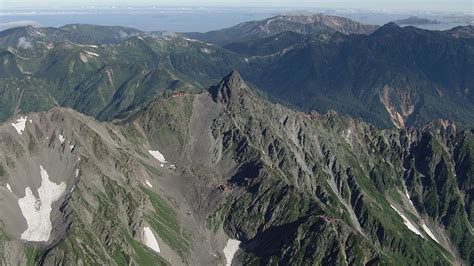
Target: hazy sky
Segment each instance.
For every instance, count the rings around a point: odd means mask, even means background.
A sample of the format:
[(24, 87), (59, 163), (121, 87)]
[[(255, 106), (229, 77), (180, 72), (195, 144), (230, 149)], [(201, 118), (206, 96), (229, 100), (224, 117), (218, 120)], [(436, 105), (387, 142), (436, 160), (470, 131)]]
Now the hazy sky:
[(343, 1), (319, 0), (205, 0), (201, 1), (185, 0), (161, 0), (157, 1), (149, 0), (75, 0), (0, 0), (0, 8), (9, 8), (24, 7), (33, 8), (37, 7), (45, 8), (54, 6), (58, 7), (77, 6), (139, 6), (181, 6), (204, 7), (208, 6), (223, 7), (295, 7), (293, 8), (304, 7), (339, 8), (381, 9), (404, 10), (422, 10), (439, 11), (474, 12), (473, 7), (474, 0), (377, 0), (347, 0)]

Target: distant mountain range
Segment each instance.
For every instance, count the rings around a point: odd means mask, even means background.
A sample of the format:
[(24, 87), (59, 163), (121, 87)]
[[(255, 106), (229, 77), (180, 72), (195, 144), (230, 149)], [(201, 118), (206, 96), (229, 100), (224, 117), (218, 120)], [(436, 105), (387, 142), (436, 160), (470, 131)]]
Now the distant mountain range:
[(2, 46), (11, 46), (22, 45), (20, 38), (27, 38), (24, 40), (32, 41), (36, 44), (47, 43), (66, 42), (66, 41), (78, 44), (112, 44), (121, 42), (133, 36), (143, 36), (147, 35), (145, 32), (135, 29), (124, 27), (103, 26), (83, 24), (72, 24), (56, 28), (51, 27), (41, 28), (37, 28), (32, 26), (28, 26), (8, 29), (0, 32), (0, 41)]
[(378, 27), (373, 25), (365, 25), (344, 17), (324, 15), (320, 14), (312, 15), (281, 15), (262, 20), (245, 22), (230, 28), (204, 33), (185, 33), (186, 36), (203, 41), (220, 45), (224, 45), (239, 41), (246, 41), (253, 40), (257, 38), (264, 38), (288, 31), (304, 34), (309, 34), (330, 33), (339, 32), (345, 34), (368, 34), (373, 32)]
[(399, 25), (412, 25), (414, 26), (428, 24), (440, 24), (440, 22), (435, 20), (431, 20), (426, 18), (421, 18), (416, 16), (412, 16), (405, 19), (400, 19), (393, 22)]
[(447, 31), (451, 36), (459, 38), (474, 38), (474, 27), (473, 25), (470, 25), (466, 26), (459, 26)]
[[(253, 34), (223, 35), (224, 39), (214, 38), (215, 43), (228, 43), (223, 47), (176, 34), (148, 33), (127, 28), (86, 25), (68, 25), (57, 29), (25, 27), (7, 30), (0, 33), (0, 44), (3, 61), (1, 76), (4, 103), (0, 109), (0, 119), (5, 120), (19, 110), (26, 111), (44, 110), (54, 106), (70, 106), (102, 120), (111, 119), (122, 113), (132, 111), (160, 94), (175, 91), (200, 91), (232, 69), (238, 69), (251, 85), (275, 100), (287, 103), (305, 111), (325, 112), (332, 110), (358, 117), (382, 127), (402, 127), (419, 126), (438, 118), (447, 119), (474, 126), (473, 69), (473, 26), (459, 27), (446, 31), (431, 31), (388, 24), (369, 34), (343, 34), (336, 31), (337, 27), (328, 28), (329, 20), (343, 28), (343, 33), (374, 31), (376, 26), (364, 26), (346, 19), (316, 15), (307, 17), (281, 16), (262, 21), (245, 23), (221, 32), (237, 32), (236, 29), (261, 29), (246, 31)], [(268, 37), (262, 37), (282, 30), (287, 30)]]
[[(382, 27), (370, 35), (344, 35), (340, 34), (309, 36), (302, 41), (289, 45), (285, 37), (263, 39), (243, 44), (234, 44), (226, 46), (234, 51), (245, 54), (254, 65), (263, 62), (247, 78), (272, 95), (307, 110), (316, 110), (322, 112), (329, 110), (335, 110), (365, 119), (380, 126), (394, 125), (398, 127), (421, 125), (437, 118), (444, 118), (473, 125), (474, 119), (473, 79), (474, 75), (473, 53), (474, 40), (453, 32), (472, 32), (472, 28), (458, 28), (453, 31), (440, 32), (423, 30), (411, 27), (402, 28), (392, 23)], [(262, 47), (279, 47), (280, 43), (284, 48), (279, 51), (270, 48), (266, 54), (261, 51)], [(255, 50), (259, 54), (248, 54)]]

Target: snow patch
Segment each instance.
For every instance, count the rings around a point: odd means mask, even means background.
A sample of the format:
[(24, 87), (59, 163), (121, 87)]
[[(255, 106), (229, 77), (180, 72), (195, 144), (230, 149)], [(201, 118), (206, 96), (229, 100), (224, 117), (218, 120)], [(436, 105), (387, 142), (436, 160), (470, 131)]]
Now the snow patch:
[(406, 188), (405, 186), (405, 193), (409, 201), (414, 208), (414, 205), (409, 194), (407, 189)]
[(343, 136), (345, 140), (348, 144), (351, 144), (351, 138), (352, 130), (349, 128), (346, 133), (344, 136), (343, 134)]
[(26, 125), (27, 118), (25, 115), (23, 118), (23, 116), (18, 119), (17, 120), (16, 122), (11, 124), (16, 130), (18, 132), (21, 136), (24, 130)]
[(200, 42), (197, 40), (188, 38), (184, 37), (183, 36), (183, 40), (185, 40), (191, 42)]
[(76, 169), (75, 172), (75, 177), (77, 178), (79, 175), (79, 169)]
[(7, 189), (11, 192), (13, 192), (10, 185), (7, 183), (6, 186)]
[(99, 57), (99, 54), (88, 51), (85, 51), (85, 53), (92, 56)]
[(58, 138), (61, 144), (63, 144), (65, 140), (64, 136), (61, 134), (59, 134)]
[(438, 243), (439, 243), (439, 242), (434, 235), (430, 229), (424, 224), (422, 226), (424, 231), (428, 234), (429, 237)]
[(149, 153), (155, 158), (162, 163), (167, 163), (165, 159), (164, 155), (157, 150), (149, 150)]
[(239, 249), (241, 241), (233, 239), (229, 239), (223, 251), (227, 261), (226, 265), (229, 266), (231, 265), (233, 258), (235, 254)]
[(80, 59), (83, 63), (87, 63), (88, 61), (87, 56), (86, 56), (81, 52), (79, 55)]
[(209, 49), (205, 48), (201, 48), (201, 50), (202, 52), (207, 54), (211, 54), (213, 52)]
[(394, 206), (390, 204), (390, 205), (398, 214), (403, 220), (405, 225), (407, 226), (407, 228), (416, 234), (419, 235), (424, 238), (424, 237), (421, 233), (415, 226), (404, 214), (397, 210)]
[(76, 46), (81, 47), (97, 48), (99, 47), (96, 45), (89, 45), (79, 44), (75, 44)]
[(151, 183), (147, 180), (145, 180), (145, 182), (151, 189), (153, 187)]
[(60, 199), (61, 195), (66, 191), (66, 185), (63, 181), (59, 185), (49, 180), (49, 176), (46, 170), (40, 165), (41, 185), (38, 189), (38, 199), (33, 193), (29, 186), (25, 190), (25, 197), (19, 199), (18, 201), (21, 211), (27, 222), (27, 229), (21, 235), (21, 239), (29, 241), (48, 241), (52, 230), (51, 215), (52, 207), (52, 203)]
[(157, 241), (153, 233), (149, 227), (144, 227), (143, 234), (143, 236), (144, 244), (153, 250), (159, 253), (160, 251), (160, 249)]

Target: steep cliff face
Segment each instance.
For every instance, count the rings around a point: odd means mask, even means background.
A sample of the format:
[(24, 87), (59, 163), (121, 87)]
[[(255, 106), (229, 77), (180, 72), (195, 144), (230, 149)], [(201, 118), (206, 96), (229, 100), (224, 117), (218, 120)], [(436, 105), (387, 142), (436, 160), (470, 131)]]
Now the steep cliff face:
[[(386, 263), (393, 264), (471, 264), (473, 237), (472, 167), (474, 133), (444, 121), (436, 122), (417, 130), (380, 130), (366, 123), (333, 113), (322, 114), (306, 114), (266, 101), (250, 89), (237, 72), (233, 71), (217, 85), (204, 92), (157, 99), (125, 119), (109, 123), (100, 123), (68, 109), (55, 109), (47, 113), (30, 114), (24, 119), (9, 121), (0, 128), (2, 143), (0, 205), (9, 206), (9, 212), (2, 213), (2, 251), (7, 265), (17, 258), (46, 263), (68, 263), (144, 264), (154, 262), (177, 264), (274, 263), (310, 264), (315, 263), (336, 264)], [(24, 198), (51, 203), (50, 219), (53, 226), (47, 241), (31, 241), (21, 237), (31, 225), (19, 202)], [(40, 191), (48, 183), (58, 196), (45, 200)], [(50, 178), (43, 178), (44, 170)]]
[[(450, 139), (473, 139), (470, 131), (457, 131), (455, 126), (440, 122), (419, 130), (379, 130), (365, 123), (332, 113), (307, 115), (262, 100), (248, 88), (237, 73), (233, 72), (217, 86), (210, 89), (208, 94), (190, 95), (170, 100), (157, 100), (146, 110), (135, 117), (143, 127), (146, 134), (165, 150), (171, 146), (176, 160), (184, 163), (183, 171), (199, 175), (197, 187), (196, 197), (203, 201), (204, 190), (211, 194), (217, 209), (203, 209), (204, 216), (209, 216), (207, 223), (211, 229), (218, 230), (222, 227), (228, 235), (242, 241), (239, 259), (243, 262), (255, 262), (268, 263), (274, 261), (298, 263), (323, 262), (382, 262), (397, 263), (436, 262), (440, 263), (470, 261), (472, 240), (470, 210), (472, 203), (468, 195), (472, 186), (460, 183), (454, 176), (458, 174), (453, 167), (459, 163), (453, 149), (430, 150), (430, 146), (420, 146), (428, 136), (436, 136), (431, 145), (444, 147), (454, 145), (463, 150), (460, 143)], [(432, 170), (445, 164), (446, 172), (444, 176), (438, 171), (427, 172), (419, 166), (428, 161)], [(441, 206), (454, 208), (431, 212), (425, 206)], [(449, 196), (443, 192), (450, 190)]]

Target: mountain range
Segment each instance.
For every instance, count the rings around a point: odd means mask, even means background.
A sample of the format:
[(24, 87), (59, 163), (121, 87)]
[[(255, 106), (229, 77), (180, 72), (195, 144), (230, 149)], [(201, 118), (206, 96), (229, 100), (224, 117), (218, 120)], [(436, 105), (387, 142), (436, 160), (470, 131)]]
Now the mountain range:
[[(472, 222), (474, 206), (472, 200), (472, 160), (474, 153), (474, 132), (458, 129), (455, 124), (440, 120), (417, 130), (380, 130), (364, 122), (334, 113), (308, 115), (265, 100), (249, 88), (237, 72), (233, 71), (218, 84), (198, 94), (185, 94), (154, 100), (141, 110), (121, 120), (101, 123), (70, 109), (56, 108), (44, 113), (30, 113), (12, 120), (0, 127), (1, 144), (2, 245), (3, 263), (80, 264), (224, 264), (230, 258), (233, 264), (436, 264), (455, 264), (472, 261)], [(51, 217), (51, 225), (40, 222), (44, 216)], [(36, 211), (27, 208), (29, 202), (36, 203)], [(235, 254), (228, 250), (233, 245), (237, 247)], [(150, 243), (149, 230), (155, 242)]]
[[(421, 126), (435, 119), (446, 119), (468, 125), (474, 125), (474, 103), (472, 81), (474, 75), (472, 26), (460, 27), (445, 31), (431, 31), (408, 27), (402, 28), (391, 22), (368, 35), (335, 33), (301, 34), (298, 30), (281, 32), (273, 36), (235, 42), (222, 46), (184, 37), (180, 34), (146, 33), (125, 28), (100, 26), (96, 29), (90, 25), (70, 25), (57, 29), (14, 28), (0, 33), (0, 56), (4, 59), (0, 76), (3, 106), (0, 110), (0, 119), (5, 120), (20, 109), (26, 112), (44, 110), (54, 106), (68, 106), (104, 121), (141, 106), (156, 96), (170, 91), (200, 91), (218, 80), (232, 69), (237, 69), (252, 86), (276, 101), (288, 104), (304, 112), (315, 111), (323, 113), (331, 110), (361, 118), (380, 127), (402, 127)], [(130, 37), (120, 41), (122, 31)]]
[(313, 15), (309, 16), (283, 16), (241, 24), (230, 29), (202, 34), (146, 32), (127, 28), (78, 24), (55, 28), (21, 27), (0, 32), (0, 43), (0, 130), (0, 265), (96, 265), (176, 265), (307, 264), (470, 265), (474, 260), (473, 220), (474, 216), (474, 143), (473, 50), (472, 27), (460, 27), (445, 31), (430, 31), (388, 24), (381, 27), (363, 25), (347, 19), (330, 16)]
[(262, 20), (245, 22), (230, 28), (202, 33), (185, 33), (185, 36), (195, 39), (224, 46), (224, 45), (236, 42), (253, 40), (259, 38), (269, 37), (280, 33), (289, 31), (304, 34), (334, 33), (339, 32), (345, 34), (368, 34), (373, 32), (378, 26), (362, 24), (344, 17), (324, 15), (322, 14), (315, 14), (311, 15), (281, 15)]

